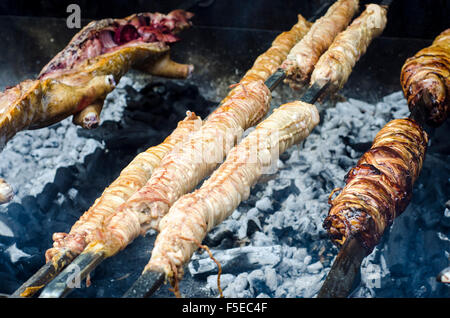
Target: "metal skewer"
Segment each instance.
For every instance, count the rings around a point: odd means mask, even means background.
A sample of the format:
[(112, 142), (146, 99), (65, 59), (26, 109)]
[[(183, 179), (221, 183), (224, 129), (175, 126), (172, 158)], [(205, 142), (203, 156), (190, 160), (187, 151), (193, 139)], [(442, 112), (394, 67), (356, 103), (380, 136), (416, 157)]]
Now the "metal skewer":
[(333, 264), (331, 269), (326, 278), (318, 294), (317, 298), (343, 298), (348, 296), (354, 285), (355, 280), (359, 273), (361, 264), (364, 258), (367, 254), (367, 252), (357, 237), (348, 238), (340, 250)]
[[(55, 297), (63, 297), (72, 291), (74, 285), (70, 282), (74, 269), (79, 271), (77, 279), (82, 280), (106, 258), (102, 252), (96, 252), (89, 250), (82, 252), (79, 256), (75, 258), (71, 265), (61, 272), (63, 266), (55, 268), (48, 264), (45, 265), (30, 279), (33, 285), (31, 286), (41, 286), (41, 289), (47, 282), (48, 284), (41, 293), (40, 298)], [(265, 83), (268, 88), (272, 91), (280, 84), (285, 77), (285, 73), (283, 69), (279, 69), (267, 79)], [(312, 85), (305, 94), (305, 101), (312, 103), (316, 101), (320, 96), (324, 88), (317, 85)], [(162, 283), (160, 275), (165, 275), (157, 272), (158, 276), (153, 273), (144, 276), (147, 278), (154, 280), (158, 283)], [(143, 287), (149, 285), (142, 277)], [(50, 270), (52, 275), (44, 275), (43, 273)], [(23, 291), (18, 290), (14, 294), (20, 295)], [(78, 268), (74, 267), (72, 266), (78, 266)], [(52, 281), (48, 283), (51, 279)]]
[[(53, 279), (55, 278), (54, 283), (50, 283), (43, 291), (40, 297), (62, 297), (68, 294), (72, 288), (67, 287), (67, 280), (72, 275), (72, 267), (68, 267), (65, 271), (61, 272), (74, 257), (69, 258), (65, 258), (62, 266), (55, 267), (48, 263), (46, 264), (26, 282), (13, 294), (16, 297), (30, 297)], [(79, 280), (83, 279), (97, 266), (106, 258), (103, 254), (88, 252), (84, 251), (74, 260), (72, 264), (79, 266)], [(283, 81), (286, 76), (285, 71), (280, 68), (265, 81), (265, 85), (272, 91)], [(327, 85), (320, 87), (314, 84), (308, 90), (305, 94), (303, 100), (309, 103), (314, 103), (320, 97)], [(328, 3), (317, 10), (313, 17), (315, 19), (326, 11), (331, 3)], [(184, 9), (190, 9), (202, 0), (191, 0), (186, 2)], [(150, 277), (159, 283), (161, 273), (157, 273), (157, 275), (145, 275), (145, 277)], [(24, 295), (24, 290), (29, 291)]]
[[(360, 272), (360, 267), (363, 260), (368, 254), (358, 237), (349, 237), (340, 250), (333, 264), (331, 269), (326, 278), (318, 294), (317, 298), (345, 297), (349, 296), (355, 284), (356, 278)], [(425, 124), (423, 114), (416, 112), (410, 114), (409, 118), (412, 119), (429, 135), (433, 134), (433, 129)], [(438, 281), (446, 280), (450, 280), (450, 267), (441, 272), (437, 278)]]
[(123, 298), (147, 298), (154, 294), (164, 282), (165, 278), (165, 274), (161, 272), (152, 271), (144, 271), (130, 288), (123, 296)]

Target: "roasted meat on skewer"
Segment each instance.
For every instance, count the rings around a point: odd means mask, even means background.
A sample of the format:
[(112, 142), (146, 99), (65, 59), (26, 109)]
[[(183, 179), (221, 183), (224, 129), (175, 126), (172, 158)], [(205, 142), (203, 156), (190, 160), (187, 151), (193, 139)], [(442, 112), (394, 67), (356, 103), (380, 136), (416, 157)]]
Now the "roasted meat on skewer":
[(288, 54), (295, 44), (301, 40), (311, 27), (312, 23), (308, 22), (300, 13), (298, 16), (298, 22), (288, 31), (286, 31), (277, 36), (272, 43), (270, 48), (258, 57), (255, 61), (251, 69), (247, 71), (243, 78), (241, 79), (240, 83), (246, 84), (252, 81), (259, 80), (266, 81), (280, 66), (286, 58)]
[(434, 41), (432, 45), (419, 51), (414, 56), (407, 59), (401, 70), (401, 77), (400, 79), (404, 94), (408, 102), (409, 108), (412, 114), (424, 121), (431, 126), (436, 127), (442, 124), (450, 115), (450, 28), (440, 34)]
[[(37, 79), (25, 81), (0, 93), (0, 151), (18, 131), (45, 127), (72, 115), (74, 123), (88, 129), (97, 127), (100, 121), (100, 115), (106, 95), (114, 89), (117, 82), (131, 68), (136, 68), (154, 75), (177, 78), (185, 78), (193, 71), (193, 66), (176, 63), (170, 60), (168, 44), (179, 40), (174, 34), (190, 26), (191, 13), (180, 10), (175, 10), (166, 15), (159, 13), (145, 13), (135, 14), (123, 19), (107, 19), (91, 22), (73, 37), (68, 46), (55, 56), (41, 71)], [(7, 202), (0, 197), (0, 204)]]
[(366, 51), (372, 40), (383, 32), (387, 22), (387, 9), (376, 4), (369, 4), (361, 15), (357, 18), (343, 31), (339, 33), (326, 52), (322, 55), (317, 63), (311, 76), (311, 83), (315, 83), (322, 85), (329, 82), (328, 90), (328, 94), (334, 93), (343, 87), (351, 73), (354, 66), (359, 59)]
[(4, 179), (0, 178), (0, 204), (11, 200), (13, 196), (13, 191), (11, 187)]
[[(184, 133), (180, 134), (178, 140), (172, 144), (170, 148), (165, 147), (164, 155), (158, 156), (158, 162), (145, 174), (139, 176), (141, 182), (128, 185), (120, 184), (120, 188), (127, 192), (127, 197), (115, 198), (105, 196), (110, 188), (115, 196), (117, 189), (111, 185), (100, 198), (99, 207), (97, 202), (77, 221), (68, 234), (62, 233), (55, 233), (53, 237), (55, 246), (46, 252), (47, 262), (62, 251), (70, 250), (72, 254), (77, 255), (82, 252), (88, 244), (95, 245), (100, 241), (104, 246), (104, 252), (110, 256), (126, 246), (138, 235), (145, 232), (148, 228), (157, 229), (159, 221), (168, 210), (172, 202), (195, 186), (207, 172), (206, 169), (212, 169), (221, 158), (212, 157), (227, 151), (233, 146), (236, 136), (229, 133), (242, 134), (242, 126), (247, 127), (256, 123), (268, 110), (270, 103), (270, 92), (262, 81), (255, 81), (243, 87), (239, 86), (234, 89), (218, 109), (210, 115), (203, 125), (197, 123), (198, 130), (194, 131), (186, 138), (188, 134)], [(197, 178), (189, 183), (189, 176)], [(200, 146), (195, 145), (200, 142)]]
[(109, 92), (113, 90), (116, 84), (115, 76), (101, 71), (97, 76), (84, 74), (76, 75), (76, 82), (65, 82), (58, 79), (32, 80), (27, 80), (14, 87), (7, 89), (4, 93), (0, 94), (0, 149), (19, 131), (25, 129), (31, 129), (44, 127), (59, 121), (72, 114), (82, 110), (97, 100), (103, 100)]
[(337, 0), (328, 10), (325, 15), (316, 21), (302, 40), (297, 43), (288, 55), (282, 66), (286, 73), (286, 82), (294, 89), (302, 91), (308, 86), (311, 74), (315, 65), (321, 56), (328, 48), (332, 43), (336, 36), (347, 26), (358, 9), (358, 0)]
[(179, 149), (168, 154), (154, 173), (147, 184), (128, 200), (126, 209), (144, 212), (149, 217), (158, 219), (166, 213), (172, 203), (176, 201), (181, 195), (192, 190), (201, 180), (211, 172), (240, 138), (243, 132), (248, 128), (258, 123), (267, 113), (270, 107), (271, 93), (262, 81), (254, 81), (246, 85), (242, 84), (233, 89), (222, 102), (220, 107), (210, 114), (199, 131), (192, 135)]
[(325, 220), (324, 225), (333, 241), (341, 247), (349, 237), (358, 237), (368, 253), (377, 245), (386, 228), (393, 222), (395, 218), (405, 210), (411, 198), (413, 186), (420, 173), (428, 142), (428, 137), (425, 131), (412, 119), (397, 119), (391, 121), (382, 128), (375, 138), (371, 149), (364, 154), (358, 162), (356, 167), (352, 168), (346, 176), (346, 184), (338, 196), (330, 201), (331, 207)]
[(159, 145), (148, 148), (146, 151), (139, 154), (124, 168), (114, 182), (104, 190), (102, 194), (72, 227), (69, 233), (54, 233), (53, 238), (54, 242), (53, 247), (47, 250), (46, 255), (47, 263), (41, 269), (42, 273), (37, 273), (20, 287), (13, 296), (29, 297), (33, 295), (58, 273), (80, 253), (82, 252), (90, 240), (93, 233), (100, 231), (102, 227), (116, 210), (123, 203), (135, 192), (145, 184), (150, 177), (153, 171), (159, 164), (162, 158), (172, 149), (190, 134), (201, 126), (201, 119), (192, 112), (188, 112), (186, 118), (178, 123), (177, 128)]
[[(11, 88), (0, 94), (0, 150), (19, 130), (45, 127), (74, 114), (79, 117), (79, 113), (89, 106), (102, 104), (106, 96), (125, 73), (131, 68), (141, 69), (155, 75), (184, 78), (192, 71), (192, 66), (179, 64), (171, 61), (169, 57), (169, 44), (179, 39), (173, 34), (191, 25), (190, 24), (191, 13), (175, 10), (166, 15), (158, 13), (147, 13), (135, 14), (123, 19), (108, 19), (91, 22), (74, 36), (66, 48), (56, 55), (42, 70), (36, 80), (27, 80)], [(80, 118), (75, 121), (86, 127), (93, 127), (92, 119)]]
[(46, 257), (47, 261), (51, 261), (56, 256), (68, 249), (72, 255), (77, 255), (82, 252), (85, 247), (90, 240), (92, 235), (100, 229), (99, 224), (103, 224), (107, 222), (108, 218), (112, 216), (118, 207), (125, 202), (129, 197), (143, 186), (147, 181), (164, 156), (201, 126), (201, 119), (192, 112), (188, 112), (187, 117), (178, 123), (178, 127), (160, 144), (149, 148), (145, 151), (136, 156), (130, 164), (122, 170), (119, 176), (103, 193), (72, 227), (70, 233), (54, 233), (53, 237), (54, 243), (54, 247), (46, 251)]
[[(105, 246), (109, 246), (108, 254), (113, 254), (117, 252), (117, 248), (122, 248), (138, 235), (145, 232), (148, 228), (158, 229), (159, 221), (169, 210), (171, 205), (181, 196), (190, 191), (221, 162), (223, 158), (240, 138), (244, 130), (258, 123), (269, 110), (271, 97), (270, 91), (261, 80), (242, 84), (233, 89), (218, 109), (210, 115), (199, 130), (193, 133), (187, 141), (181, 144), (179, 148), (166, 155), (145, 186), (132, 195), (124, 205), (119, 208), (118, 213), (110, 220), (106, 234), (112, 234), (110, 238), (105, 241)], [(137, 220), (140, 224), (135, 224)], [(119, 238), (119, 242), (114, 241)]]
[[(240, 83), (222, 102), (219, 108), (212, 113), (204, 123), (202, 128), (165, 158), (148, 183), (132, 196), (126, 203), (121, 206), (104, 227), (97, 234), (99, 239), (93, 240), (92, 246), (100, 242), (105, 246), (105, 253), (111, 255), (124, 248), (135, 238), (149, 228), (158, 229), (159, 222), (169, 209), (171, 204), (181, 195), (189, 191), (220, 162), (245, 129), (255, 124), (267, 113), (270, 103), (270, 93), (263, 83), (280, 65), (282, 60), (299, 39), (307, 32), (310, 24), (299, 14), (298, 21), (290, 31), (284, 32), (277, 37), (267, 51), (258, 57), (250, 70), (245, 74)], [(187, 164), (194, 161), (191, 167)], [(203, 152), (203, 156), (198, 154)]]
[[(118, 187), (110, 186), (95, 203), (76, 223), (68, 234), (62, 233), (56, 233), (54, 247), (46, 252), (47, 263), (15, 292), (16, 296), (32, 295), (27, 292), (37, 286), (41, 287), (54, 278), (56, 274), (83, 250), (88, 251), (95, 247), (98, 252), (109, 256), (129, 244), (134, 237), (135, 233), (139, 234), (143, 231), (141, 227), (141, 219), (155, 218), (155, 215), (147, 215), (138, 211), (129, 215), (121, 212), (128, 206), (124, 205), (119, 213), (117, 209), (133, 192), (142, 187), (142, 183), (137, 184), (133, 182), (127, 184), (126, 180), (118, 182), (120, 178), (114, 182)], [(289, 31), (283, 33), (275, 39), (268, 53), (253, 66), (252, 70), (257, 72), (250, 72), (243, 84), (236, 87), (224, 101), (225, 105), (217, 110), (210, 120), (210, 126), (215, 120), (219, 130), (224, 128), (219, 119), (228, 116), (228, 123), (246, 126), (255, 124), (267, 111), (268, 105), (269, 92), (262, 82), (268, 76), (265, 71), (277, 68), (281, 62), (280, 57), (286, 56), (289, 51), (295, 44), (309, 29), (309, 23), (299, 14), (297, 24)], [(256, 97), (260, 101), (265, 100), (261, 106), (263, 110), (254, 109), (251, 105), (261, 105), (253, 101), (262, 88), (263, 94), (261, 98)], [(179, 148), (184, 143), (178, 143), (175, 147)], [(215, 132), (213, 125), (208, 130)], [(91, 242), (91, 249), (85, 247)], [(212, 145), (216, 140), (209, 139)], [(137, 215), (139, 217), (133, 220), (133, 215)], [(151, 172), (144, 177), (150, 178)], [(185, 182), (184, 178), (177, 182)], [(149, 224), (142, 224), (146, 228)], [(230, 109), (231, 104), (236, 106)], [(256, 76), (252, 82), (252, 76)], [(241, 127), (237, 133), (241, 133)], [(118, 197), (114, 197), (117, 191)], [(118, 223), (117, 228), (113, 225)], [(165, 156), (160, 156), (160, 160)], [(126, 197), (121, 192), (126, 193)], [(151, 197), (146, 199), (151, 201)], [(236, 141), (227, 141), (232, 143)], [(181, 175), (177, 177), (185, 177)]]

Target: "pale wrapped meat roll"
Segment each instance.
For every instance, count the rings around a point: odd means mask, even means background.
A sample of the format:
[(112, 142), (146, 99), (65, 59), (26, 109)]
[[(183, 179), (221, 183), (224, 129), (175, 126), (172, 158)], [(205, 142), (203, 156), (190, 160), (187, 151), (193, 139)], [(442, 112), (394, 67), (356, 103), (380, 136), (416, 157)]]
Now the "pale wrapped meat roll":
[(383, 32), (387, 22), (387, 11), (384, 7), (374, 4), (369, 4), (361, 15), (352, 22), (350, 26), (339, 34), (326, 52), (322, 55), (317, 63), (311, 76), (311, 84), (315, 83), (322, 86), (329, 82), (330, 83), (327, 89), (328, 93), (334, 93), (343, 87), (351, 73), (354, 66), (359, 59), (366, 51), (372, 40)]
[(220, 223), (232, 213), (242, 201), (248, 198), (251, 188), (266, 169), (276, 162), (281, 154), (288, 148), (306, 138), (319, 121), (319, 115), (315, 106), (304, 102), (296, 101), (281, 106), (270, 116), (260, 124), (230, 152), (226, 160), (199, 189), (180, 198), (172, 207), (169, 212), (162, 220), (160, 224), (160, 233), (157, 237), (150, 261), (145, 270), (157, 271), (165, 273), (166, 277), (180, 279), (183, 274), (183, 266), (188, 262), (200, 243), (211, 229)]
[(234, 88), (230, 94), (223, 101), (219, 108), (210, 115), (199, 130), (191, 135), (189, 139), (167, 155), (162, 161), (160, 166), (156, 169), (146, 185), (134, 194), (120, 209), (127, 214), (138, 213), (143, 232), (148, 228), (158, 229), (158, 224), (161, 218), (168, 212), (171, 205), (182, 195), (194, 189), (197, 184), (212, 172), (240, 138), (245, 130), (259, 122), (267, 113), (270, 107), (271, 93), (262, 81), (253, 81), (246, 85), (242, 84)]
[(289, 52), (295, 44), (301, 40), (309, 30), (312, 24), (306, 20), (300, 13), (298, 16), (298, 22), (289, 30), (278, 35), (272, 43), (270, 48), (256, 59), (252, 67), (243, 77), (240, 82), (244, 84), (256, 80), (261, 80), (265, 81), (279, 68), (281, 64), (286, 58)]

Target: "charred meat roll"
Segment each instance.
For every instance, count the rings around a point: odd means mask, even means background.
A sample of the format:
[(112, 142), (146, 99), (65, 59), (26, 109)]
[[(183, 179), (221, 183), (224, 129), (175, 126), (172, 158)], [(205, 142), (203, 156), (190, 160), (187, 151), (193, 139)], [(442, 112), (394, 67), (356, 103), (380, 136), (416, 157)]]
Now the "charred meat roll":
[(396, 119), (385, 125), (376, 136), (371, 149), (362, 156), (355, 167), (350, 170), (346, 176), (346, 185), (335, 199), (330, 201), (331, 206), (329, 213), (324, 222), (324, 226), (335, 243), (342, 246), (347, 238), (355, 236), (359, 237), (367, 251), (371, 251), (378, 243), (385, 229), (392, 223), (395, 218), (405, 210), (411, 198), (413, 185), (419, 175), (425, 155), (428, 139), (426, 132), (414, 121), (410, 119)]
[(450, 113), (450, 29), (447, 29), (438, 36), (430, 46), (419, 51), (414, 56), (407, 59), (401, 71), (401, 75), (400, 79), (403, 91), (408, 103), (410, 110), (415, 117), (425, 121), (429, 125), (435, 127), (439, 126), (446, 120)]
[[(0, 93), (0, 150), (19, 130), (45, 127), (74, 114), (74, 121), (88, 128), (95, 127), (98, 122), (98, 116), (106, 96), (120, 79), (131, 67), (145, 71), (153, 75), (184, 78), (192, 71), (192, 66), (179, 64), (170, 60), (168, 44), (178, 40), (175, 33), (189, 26), (192, 14), (181, 10), (175, 10), (166, 15), (158, 13), (147, 13), (135, 14), (123, 19), (107, 19), (91, 22), (74, 36), (66, 48), (56, 55), (42, 70), (37, 79), (25, 81)], [(91, 112), (79, 113), (92, 105)]]

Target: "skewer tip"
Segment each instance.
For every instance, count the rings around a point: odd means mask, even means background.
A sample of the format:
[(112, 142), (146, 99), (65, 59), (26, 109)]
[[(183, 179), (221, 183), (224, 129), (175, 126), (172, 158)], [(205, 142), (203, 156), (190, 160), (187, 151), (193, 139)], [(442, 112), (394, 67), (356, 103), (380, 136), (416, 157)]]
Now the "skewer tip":
[(319, 84), (314, 82), (308, 89), (304, 94), (301, 99), (303, 101), (312, 104), (316, 103), (320, 98), (324, 99), (324, 95), (330, 84), (330, 82), (327, 82), (323, 84)]
[(281, 68), (278, 68), (265, 82), (266, 86), (272, 91), (281, 83), (286, 76), (286, 75), (285, 71)]

